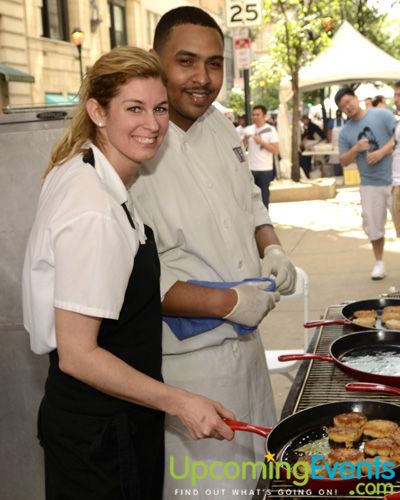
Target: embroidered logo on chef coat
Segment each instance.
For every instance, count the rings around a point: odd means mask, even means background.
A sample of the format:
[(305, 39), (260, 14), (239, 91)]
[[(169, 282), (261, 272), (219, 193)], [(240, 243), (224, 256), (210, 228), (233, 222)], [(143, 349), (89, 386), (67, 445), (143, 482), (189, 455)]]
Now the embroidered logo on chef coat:
[(240, 162), (245, 162), (245, 156), (243, 150), (241, 146), (233, 148), (233, 150), (235, 154)]

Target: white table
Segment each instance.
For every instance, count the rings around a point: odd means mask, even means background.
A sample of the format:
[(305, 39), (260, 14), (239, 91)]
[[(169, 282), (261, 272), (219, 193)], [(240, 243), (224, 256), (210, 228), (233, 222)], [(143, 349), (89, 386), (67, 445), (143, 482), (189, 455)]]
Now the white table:
[(318, 156), (335, 155), (339, 155), (339, 150), (337, 149), (333, 149), (329, 150), (318, 150), (320, 151), (313, 150), (305, 151), (301, 153), (304, 156)]

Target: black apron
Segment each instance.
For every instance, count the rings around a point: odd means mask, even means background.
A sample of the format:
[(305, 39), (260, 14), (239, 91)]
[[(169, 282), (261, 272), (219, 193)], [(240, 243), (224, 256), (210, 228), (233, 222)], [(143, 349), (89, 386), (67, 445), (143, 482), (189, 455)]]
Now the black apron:
[[(60, 371), (58, 365), (58, 354), (56, 350), (50, 353), (50, 366), (43, 400), (39, 411), (38, 434), (45, 453), (46, 500), (161, 500), (164, 468), (164, 413), (123, 401), (101, 392)], [(133, 262), (133, 266), (119, 320), (102, 319), (98, 337), (98, 344), (141, 372), (161, 381), (161, 308), (159, 283), (160, 267), (152, 230), (146, 226), (147, 243), (141, 244)], [(122, 207), (134, 229), (134, 224), (124, 203)], [(93, 158), (89, 158), (89, 163), (93, 164)]]

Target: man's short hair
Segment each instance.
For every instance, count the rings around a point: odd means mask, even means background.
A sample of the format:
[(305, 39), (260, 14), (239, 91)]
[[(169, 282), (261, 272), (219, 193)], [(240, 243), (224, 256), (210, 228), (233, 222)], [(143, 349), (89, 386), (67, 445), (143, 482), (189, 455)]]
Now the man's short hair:
[(397, 81), (396, 83), (395, 81), (394, 88), (400, 88), (400, 81)]
[(258, 104), (252, 107), (253, 111), (257, 109), (260, 109), (263, 113), (265, 116), (267, 113), (267, 109), (264, 105), (260, 104)]
[(335, 102), (338, 107), (339, 105), (339, 103), (343, 96), (344, 97), (346, 95), (350, 95), (354, 97), (355, 97), (355, 93), (353, 89), (349, 87), (346, 87), (339, 89), (335, 96)]
[(165, 44), (172, 29), (176, 26), (188, 24), (198, 25), (215, 29), (221, 37), (223, 44), (224, 42), (224, 36), (222, 30), (214, 19), (206, 12), (200, 8), (189, 6), (183, 6), (167, 11), (160, 19), (156, 27), (153, 42), (153, 47), (158, 54), (164, 44)]
[(386, 104), (386, 100), (384, 96), (382, 95), (376, 95), (372, 101), (372, 105), (373, 107), (377, 107), (378, 105), (382, 103)]

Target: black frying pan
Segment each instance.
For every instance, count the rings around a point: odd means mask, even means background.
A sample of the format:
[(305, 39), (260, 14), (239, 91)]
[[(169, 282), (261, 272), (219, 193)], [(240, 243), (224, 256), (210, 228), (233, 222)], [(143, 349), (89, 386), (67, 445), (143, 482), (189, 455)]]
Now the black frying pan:
[(368, 354), (372, 356), (383, 355), (388, 352), (397, 352), (399, 355), (399, 373), (400, 371), (400, 331), (382, 330), (368, 330), (343, 336), (333, 342), (330, 346), (329, 351), (329, 355), (307, 354), (279, 355), (279, 361), (304, 360), (318, 360), (332, 362), (336, 364), (341, 370), (360, 380), (395, 386), (400, 386), (400, 375), (384, 375), (377, 373), (371, 373), (371, 371), (365, 371), (346, 365), (342, 360), (346, 357), (356, 357), (360, 355)]
[[(303, 410), (284, 419), (273, 428), (260, 427), (242, 422), (226, 420), (227, 424), (234, 430), (239, 430), (256, 433), (266, 437), (266, 451), (275, 455), (275, 461), (286, 461), (293, 465), (302, 454), (296, 451), (299, 447), (326, 436), (326, 427), (333, 425), (333, 417), (339, 414), (357, 411), (364, 413), (368, 419), (385, 419), (400, 423), (400, 406), (386, 402), (365, 400), (359, 401), (341, 401), (319, 405)], [(366, 475), (358, 479), (322, 479), (310, 478), (302, 488), (309, 488), (315, 491), (322, 489), (336, 489), (340, 492), (352, 490), (360, 481), (368, 482), (372, 481)], [(282, 469), (280, 477), (285, 478), (285, 473)], [(399, 471), (398, 465), (395, 469), (396, 475)]]
[(304, 327), (309, 328), (331, 325), (350, 325), (359, 330), (365, 330), (366, 327), (361, 326), (354, 322), (354, 313), (359, 310), (369, 310), (373, 309), (377, 311), (378, 316), (375, 328), (367, 328), (371, 330), (380, 330), (385, 328), (381, 325), (380, 317), (384, 307), (391, 306), (400, 306), (400, 299), (386, 298), (381, 298), (377, 299), (371, 299), (356, 301), (346, 305), (343, 307), (341, 312), (343, 319), (333, 320), (323, 320), (308, 322), (304, 324)]

